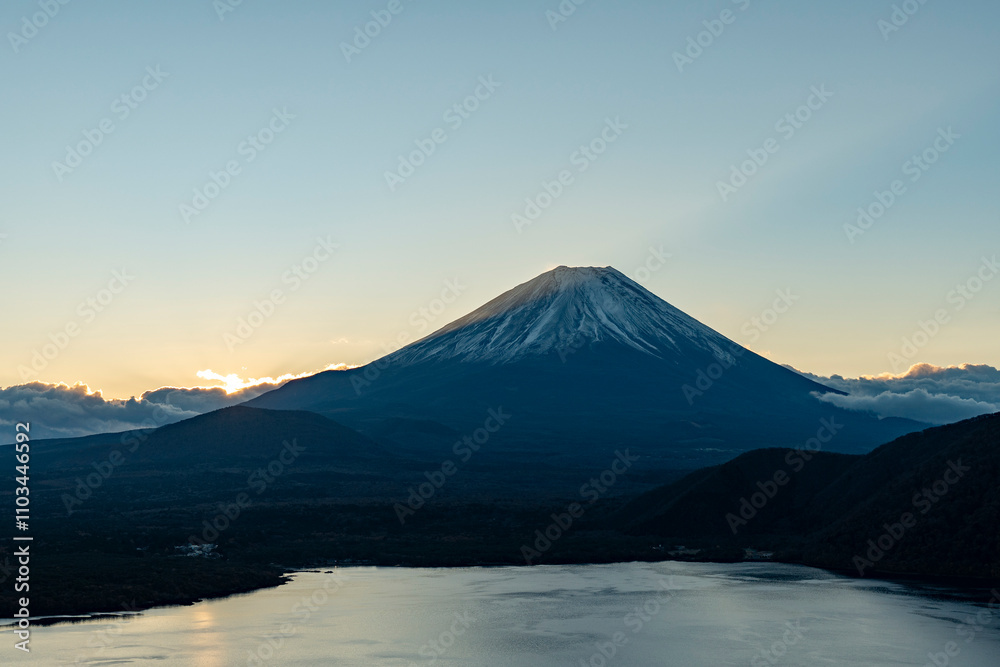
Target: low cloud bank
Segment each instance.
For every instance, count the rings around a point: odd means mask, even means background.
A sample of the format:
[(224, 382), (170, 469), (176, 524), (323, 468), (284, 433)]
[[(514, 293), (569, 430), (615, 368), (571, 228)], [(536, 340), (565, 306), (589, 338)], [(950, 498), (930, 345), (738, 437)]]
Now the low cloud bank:
[(937, 425), (951, 423), (984, 414), (1000, 412), (1000, 370), (988, 365), (964, 364), (960, 366), (942, 367), (929, 364), (917, 364), (901, 375), (887, 374), (857, 378), (845, 378), (838, 375), (823, 377), (797, 371), (803, 375), (834, 389), (847, 392), (847, 396), (830, 393), (816, 394), (819, 399), (846, 409), (871, 412), (881, 417), (902, 417)]
[[(328, 370), (345, 370), (350, 366), (337, 364), (312, 372), (275, 378), (243, 379), (235, 375), (224, 376), (209, 370), (198, 372), (199, 377), (224, 383), (213, 387), (161, 387), (127, 399), (104, 398), (101, 392), (94, 392), (85, 384), (69, 385), (34, 382), (0, 389), (0, 426), (12, 434), (15, 422), (31, 421), (34, 439), (72, 437), (160, 426), (247, 401), (281, 386), (290, 380)], [(948, 368), (919, 363), (903, 374), (845, 378), (838, 375), (824, 377), (796, 371), (820, 383), (848, 394), (817, 394), (818, 399), (845, 409), (871, 412), (881, 417), (902, 417), (932, 424), (945, 424), (1000, 411), (1000, 370), (991, 366), (965, 364)], [(13, 436), (0, 440), (13, 441)]]
[(93, 391), (85, 384), (68, 385), (36, 382), (0, 388), (0, 427), (8, 431), (10, 437), (0, 437), (0, 443), (13, 441), (13, 424), (20, 422), (30, 422), (32, 439), (73, 437), (161, 426), (250, 400), (279, 387), (290, 380), (328, 370), (343, 370), (350, 367), (337, 363), (319, 371), (281, 377), (244, 380), (234, 375), (223, 376), (209, 370), (198, 372), (199, 377), (224, 382), (226, 386), (206, 387), (163, 387), (145, 392), (139, 397), (125, 399), (105, 398), (100, 391)]

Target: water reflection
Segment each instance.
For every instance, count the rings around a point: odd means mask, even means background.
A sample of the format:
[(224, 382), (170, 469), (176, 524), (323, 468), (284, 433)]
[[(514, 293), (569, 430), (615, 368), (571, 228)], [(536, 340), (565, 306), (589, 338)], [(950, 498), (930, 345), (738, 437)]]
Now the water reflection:
[(766, 563), (726, 565), (675, 563), (436, 570), (352, 568), (329, 573), (298, 573), (288, 585), (234, 598), (152, 611), (126, 623), (109, 620), (36, 629), (30, 658), (5, 653), (3, 663), (72, 664), (98, 635), (110, 644), (76, 664), (231, 667), (237, 665), (354, 665), (368, 667), (455, 665), (474, 667), (523, 667), (539, 665), (815, 665), (926, 665), (952, 641), (961, 643), (961, 664), (966, 667), (995, 666), (1000, 650), (1000, 620), (991, 612), (968, 643), (960, 635), (964, 621), (985, 609), (965, 602), (921, 595), (900, 584), (848, 579), (817, 570)]

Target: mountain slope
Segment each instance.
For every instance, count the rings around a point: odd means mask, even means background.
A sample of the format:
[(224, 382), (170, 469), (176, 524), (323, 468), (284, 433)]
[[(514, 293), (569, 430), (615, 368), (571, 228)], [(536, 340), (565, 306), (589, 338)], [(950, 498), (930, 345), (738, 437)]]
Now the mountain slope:
[[(858, 570), (908, 573), (934, 571), (944, 575), (1000, 578), (1000, 412), (906, 436), (873, 451), (816, 496), (812, 510), (821, 518), (823, 527), (810, 539), (803, 556), (814, 564)], [(912, 517), (912, 524), (899, 529), (904, 516)]]
[(414, 465), (386, 452), (380, 445), (356, 432), (315, 413), (303, 411), (271, 411), (238, 406), (217, 411), (148, 431), (133, 431), (63, 440), (33, 441), (31, 451), (33, 467), (45, 471), (45, 485), (33, 490), (34, 502), (72, 508), (88, 508), (98, 501), (116, 503), (122, 508), (150, 504), (165, 507), (182, 503), (231, 501), (241, 492), (266, 488), (269, 495), (297, 493), (296, 489), (321, 489), (330, 496), (371, 495), (376, 488), (398, 488), (386, 480)]
[[(699, 470), (676, 482), (646, 493), (631, 501), (614, 520), (627, 528), (630, 533), (680, 537), (733, 538), (763, 535), (805, 534), (816, 527), (814, 507), (818, 491), (827, 487), (857, 463), (861, 456), (821, 452), (811, 453), (808, 461), (793, 449), (763, 449), (746, 453), (727, 463)], [(752, 518), (743, 520), (744, 500), (772, 490), (777, 490), (762, 507), (751, 506)], [(780, 471), (787, 477), (779, 477), (780, 485), (773, 480)]]
[(427, 337), (390, 356), (391, 363), (401, 365), (455, 359), (466, 362), (510, 363), (531, 355), (571, 354), (582, 345), (611, 342), (663, 360), (697, 350), (728, 362), (735, 361), (732, 342), (657, 297), (612, 268), (577, 268), (559, 267), (509, 291)]
[(831, 390), (751, 352), (680, 311), (613, 269), (559, 267), (511, 290), (421, 340), (362, 368), (324, 373), (289, 383), (248, 403), (254, 407), (309, 410), (324, 414), (374, 437), (386, 419), (431, 421), (464, 434), (482, 426), (489, 409), (501, 408), (512, 417), (491, 440), (489, 450), (529, 463), (559, 459), (596, 465), (623, 445), (641, 450), (644, 460), (640, 467), (694, 467), (729, 459), (743, 451), (770, 446), (799, 446), (816, 433), (821, 419), (835, 417), (846, 426), (831, 448), (843, 451), (864, 451), (921, 426), (908, 420), (879, 420), (867, 414), (848, 412), (817, 401), (812, 393)]
[[(815, 453), (806, 461), (801, 452), (778, 450), (753, 451), (721, 466), (698, 471), (681, 480), (639, 496), (617, 513), (611, 522), (637, 535), (653, 535), (685, 541), (696, 539), (778, 548), (809, 564), (857, 572), (932, 573), (941, 575), (1000, 578), (1000, 413), (904, 436), (862, 457)], [(770, 486), (780, 472), (786, 476), (784, 484)], [(762, 506), (746, 509), (745, 498)]]

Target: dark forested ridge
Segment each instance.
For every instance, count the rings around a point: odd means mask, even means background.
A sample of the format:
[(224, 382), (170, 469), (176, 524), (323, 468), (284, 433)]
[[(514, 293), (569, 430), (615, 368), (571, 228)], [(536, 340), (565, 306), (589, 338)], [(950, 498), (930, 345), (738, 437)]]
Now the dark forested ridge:
[(777, 551), (777, 557), (867, 575), (875, 573), (919, 574), (958, 577), (1000, 578), (1000, 413), (906, 435), (861, 457), (799, 450), (761, 450), (745, 454), (723, 465), (700, 470), (675, 483), (644, 494), (624, 506), (615, 519), (631, 534), (716, 543), (736, 544)]
[[(503, 451), (473, 455), (452, 445), (455, 435), (433, 424), (403, 424), (407, 432), (419, 427), (427, 436), (425, 452), (394, 446), (395, 429), (378, 441), (315, 413), (237, 407), (157, 429), (32, 444), (32, 612), (39, 615), (115, 611), (184, 602), (279, 584), (290, 569), (349, 563), (425, 566), (602, 562), (675, 559), (732, 561), (768, 557), (868, 575), (902, 574), (1000, 579), (1000, 414), (907, 435), (862, 456), (775, 448), (749, 452), (721, 465), (694, 471), (645, 470), (626, 466), (631, 450), (610, 445), (601, 465), (567, 465), (563, 457), (549, 462), (541, 451), (531, 464), (505, 465)], [(0, 578), (9, 581), (13, 550), (0, 547)], [(0, 502), (13, 506), (13, 483), (0, 480)], [(12, 587), (4, 585), (0, 597), (5, 607), (13, 606)]]

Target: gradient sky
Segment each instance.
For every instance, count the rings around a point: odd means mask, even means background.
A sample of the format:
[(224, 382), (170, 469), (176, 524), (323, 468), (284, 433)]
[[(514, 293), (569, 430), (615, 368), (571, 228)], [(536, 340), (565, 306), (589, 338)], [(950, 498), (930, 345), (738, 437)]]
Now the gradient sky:
[[(586, 2), (553, 30), (545, 12), (558, 10), (558, 1), (471, 3), (401, 0), (402, 11), (349, 63), (340, 47), (390, 2), (244, 1), (221, 19), (212, 0), (69, 2), (29, 39), (10, 41), (40, 5), (22, 0), (1, 7), (4, 152), (0, 220), (0, 308), (4, 314), (0, 387), (25, 382), (17, 369), (69, 324), (79, 332), (32, 380), (88, 384), (120, 398), (164, 385), (197, 386), (199, 370), (258, 377), (371, 361), (401, 334), (418, 337), (557, 264), (614, 266), (685, 312), (770, 359), (816, 373), (855, 375), (895, 371), (887, 357), (941, 308), (949, 320), (910, 361), (945, 365), (967, 362), (999, 365), (1000, 279), (989, 282), (959, 312), (948, 294), (1000, 251), (1000, 206), (996, 203), (1000, 128), (1000, 7), (994, 1), (928, 2), (886, 39), (877, 22), (891, 20), (893, 2)], [(716, 184), (772, 136), (781, 148), (725, 203)], [(438, 127), (448, 138), (406, 182), (391, 192), (384, 175)], [(843, 228), (898, 178), (907, 188), (886, 214), (851, 244)], [(538, 219), (519, 233), (510, 219), (564, 169), (574, 180)], [(242, 170), (205, 210), (185, 223), (178, 209), (233, 159)], [(223, 337), (275, 288), (286, 298), (249, 339), (230, 350)], [(106, 118), (115, 129), (61, 181), (52, 165)], [(600, 135), (609, 117), (629, 126), (584, 173), (570, 160), (575, 151)], [(673, 56), (726, 9), (733, 22), (680, 72)], [(903, 164), (932, 146), (942, 127), (961, 136), (914, 184)], [(806, 102), (814, 85), (834, 93), (789, 139), (774, 125)], [(270, 123), (275, 108), (295, 117), (251, 163), (238, 146)], [(282, 277), (314, 251), (321, 237), (340, 246), (298, 289)], [(443, 116), (491, 75), (500, 86), (456, 129)], [(747, 322), (765, 312), (781, 288), (799, 299), (767, 330), (748, 337)], [(135, 278), (91, 320), (80, 304), (97, 297), (121, 268)], [(158, 67), (167, 74), (124, 119), (120, 99)], [(419, 308), (432, 308), (450, 279), (462, 292), (431, 324), (420, 326)], [(665, 267), (644, 273), (651, 247), (671, 254)]]

